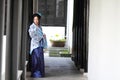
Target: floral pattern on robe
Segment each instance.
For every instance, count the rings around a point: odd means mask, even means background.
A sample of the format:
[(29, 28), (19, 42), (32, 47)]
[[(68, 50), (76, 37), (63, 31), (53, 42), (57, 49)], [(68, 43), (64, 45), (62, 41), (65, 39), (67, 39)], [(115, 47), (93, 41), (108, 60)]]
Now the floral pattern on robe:
[(44, 48), (47, 48), (47, 42), (46, 38), (43, 37), (43, 34), (41, 26), (37, 27), (33, 22), (32, 26), (31, 24), (30, 27), (28, 31), (31, 38), (30, 52), (30, 55), (32, 53), (33, 49), (40, 47), (40, 46)]

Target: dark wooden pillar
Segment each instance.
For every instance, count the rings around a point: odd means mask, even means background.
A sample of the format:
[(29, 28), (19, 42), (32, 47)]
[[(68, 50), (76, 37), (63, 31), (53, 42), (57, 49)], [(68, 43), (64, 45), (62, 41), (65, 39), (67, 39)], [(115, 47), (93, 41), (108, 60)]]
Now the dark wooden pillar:
[(73, 59), (75, 63), (75, 65), (76, 65), (78, 69), (82, 69), (81, 68), (85, 70), (85, 72), (87, 72), (87, 68), (88, 56), (88, 47), (87, 49), (88, 45), (88, 38), (87, 34), (88, 36), (88, 30), (87, 32), (88, 26), (88, 7), (89, 9), (88, 5), (89, 7), (88, 3), (89, 3), (88, 1), (90, 0), (74, 0), (74, 14), (73, 29), (73, 57), (74, 55)]
[(0, 0), (0, 80), (1, 80), (2, 74), (2, 41), (3, 43), (2, 39), (3, 41), (3, 36), (5, 23), (4, 20), (5, 22), (5, 0)]
[[(29, 0), (28, 3), (28, 24), (27, 31), (29, 27), (31, 25), (33, 21), (32, 17), (33, 13), (33, 0)], [(27, 49), (26, 60), (29, 61), (27, 67), (27, 71), (30, 71), (31, 67), (31, 57), (29, 53), (30, 51), (30, 38), (28, 34), (28, 31), (27, 33)]]
[[(29, 26), (32, 22), (33, 7), (33, 5), (32, 7), (33, 1), (31, 0), (24, 0), (23, 3), (23, 17), (22, 15), (23, 19), (22, 22), (23, 20), (22, 29), (22, 37), (21, 44), (22, 42), (21, 51), (21, 60), (20, 64), (21, 62), (20, 67), (22, 68), (19, 68), (23, 70), (22, 80), (25, 80), (26, 76), (26, 70), (27, 66), (26, 65), (26, 61), (29, 61), (29, 57), (30, 57), (29, 53), (30, 49), (30, 39), (28, 34), (28, 30)], [(30, 62), (28, 65), (28, 69), (30, 69)]]
[(7, 0), (7, 25), (6, 36), (7, 44), (6, 48), (7, 46), (6, 53), (6, 69), (5, 80), (17, 80), (18, 73), (19, 67), (20, 62), (19, 64), (20, 57), (19, 57), (21, 53), (20, 54), (21, 50), (21, 38), (22, 22), (22, 0)]
[(28, 1), (30, 0), (23, 0), (23, 5), (22, 3), (23, 7), (22, 13), (23, 11), (22, 16), (22, 35), (21, 39), (22, 37), (21, 42), (21, 48), (20, 61), (20, 66), (19, 64), (20, 68), (18, 69), (23, 70), (23, 74), (22, 75), (21, 80), (26, 80), (26, 61), (27, 47), (27, 35), (28, 21)]
[(38, 4), (38, 0), (33, 0), (33, 13), (39, 12), (38, 11), (38, 7), (39, 9)]

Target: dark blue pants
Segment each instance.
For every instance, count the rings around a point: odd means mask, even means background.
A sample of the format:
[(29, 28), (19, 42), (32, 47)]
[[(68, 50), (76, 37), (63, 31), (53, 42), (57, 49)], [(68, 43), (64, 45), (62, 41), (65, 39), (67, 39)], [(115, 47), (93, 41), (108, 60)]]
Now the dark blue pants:
[(38, 78), (46, 76), (45, 75), (45, 71), (44, 58), (43, 48), (41, 47), (39, 47), (35, 49), (32, 51), (31, 59), (32, 57), (31, 68), (31, 77)]

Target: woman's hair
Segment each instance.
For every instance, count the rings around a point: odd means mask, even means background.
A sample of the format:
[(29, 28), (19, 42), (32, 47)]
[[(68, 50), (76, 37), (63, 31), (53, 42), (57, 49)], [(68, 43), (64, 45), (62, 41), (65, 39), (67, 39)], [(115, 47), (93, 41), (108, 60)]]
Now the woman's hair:
[(38, 17), (39, 21), (41, 19), (41, 15), (39, 13), (35, 13), (34, 15), (33, 13), (33, 20), (34, 18), (34, 17)]

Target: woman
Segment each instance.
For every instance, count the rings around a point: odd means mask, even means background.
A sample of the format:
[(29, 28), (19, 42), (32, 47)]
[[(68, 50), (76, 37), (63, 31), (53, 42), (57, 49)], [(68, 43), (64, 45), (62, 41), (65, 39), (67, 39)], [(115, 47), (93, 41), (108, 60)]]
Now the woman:
[(34, 15), (33, 13), (33, 23), (30, 25), (29, 30), (29, 34), (31, 38), (31, 45), (30, 49), (31, 59), (32, 60), (31, 63), (32, 64), (31, 67), (31, 77), (37, 78), (44, 77), (45, 76), (44, 65), (44, 58), (43, 49), (47, 47), (46, 35), (44, 33), (43, 35), (42, 29), (40, 25), (40, 23), (41, 15), (39, 13), (35, 13)]

